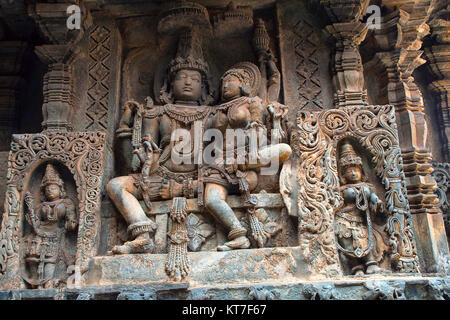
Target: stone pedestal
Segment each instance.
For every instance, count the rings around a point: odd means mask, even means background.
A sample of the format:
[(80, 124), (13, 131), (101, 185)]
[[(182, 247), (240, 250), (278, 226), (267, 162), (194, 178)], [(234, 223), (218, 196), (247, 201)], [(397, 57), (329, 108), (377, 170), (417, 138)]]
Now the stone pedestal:
[(412, 215), (416, 229), (416, 233), (420, 243), (421, 249), (421, 255), (425, 268), (424, 272), (439, 272), (442, 267), (445, 260), (449, 258), (449, 249), (442, 214), (434, 214), (432, 215), (424, 213), (425, 214), (418, 214)]
[[(189, 257), (193, 268), (188, 278), (184, 280), (192, 284), (203, 285), (213, 285), (245, 283), (278, 282), (310, 277), (306, 263), (302, 259), (300, 253), (301, 249), (297, 247), (289, 248), (271, 248), (240, 250), (225, 252), (190, 252)], [(165, 254), (137, 254), (127, 255), (96, 257), (91, 260), (86, 278), (86, 285), (143, 284), (149, 282), (168, 281), (164, 268), (167, 257)]]

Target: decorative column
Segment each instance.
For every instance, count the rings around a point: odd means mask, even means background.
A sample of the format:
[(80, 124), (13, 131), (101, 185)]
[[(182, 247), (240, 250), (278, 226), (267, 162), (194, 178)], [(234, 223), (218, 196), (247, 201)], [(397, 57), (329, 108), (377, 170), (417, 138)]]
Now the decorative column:
[(388, 82), (387, 89), (388, 101), (395, 107), (397, 124), (407, 188), (408, 199), (415, 224), (416, 235), (425, 269), (421, 271), (435, 272), (439, 260), (439, 256), (448, 255), (448, 246), (446, 241), (441, 210), (437, 207), (438, 199), (435, 193), (437, 187), (436, 182), (432, 175), (433, 169), (431, 164), (432, 156), (428, 146), (428, 129), (424, 111), (424, 107), (422, 95), (412, 75), (415, 69), (426, 62), (422, 57), (423, 51), (419, 50), (422, 45), (422, 39), (429, 31), (429, 27), (425, 22), (428, 16), (421, 16), (422, 22), (412, 14), (398, 8), (393, 12), (382, 17), (381, 28), (374, 31), (374, 35), (378, 52), (374, 55), (375, 63), (382, 67)]
[(46, 131), (70, 131), (72, 127), (70, 123), (73, 104), (73, 95), (72, 91), (73, 85), (69, 53), (66, 45), (45, 45), (34, 48), (41, 61), (48, 65), (48, 71), (45, 75), (43, 81), (43, 95), (44, 99), (42, 108), (43, 116), (42, 128)]
[(434, 93), (436, 98), (439, 121), (439, 129), (442, 146), (442, 153), (443, 157), (446, 162), (450, 162), (450, 22), (445, 17), (449, 15), (450, 11), (448, 8), (440, 10), (440, 16), (433, 19), (430, 23), (431, 31), (431, 45), (425, 48), (424, 55), (428, 62), (427, 67), (434, 79), (429, 85), (429, 89)]
[(366, 36), (368, 28), (366, 24), (359, 20), (365, 14), (369, 1), (347, 1), (344, 5), (338, 1), (326, 0), (320, 1), (332, 23), (331, 25), (326, 26), (325, 30), (335, 39), (335, 46), (334, 63), (332, 66), (334, 92), (334, 105), (340, 107), (356, 105), (367, 105), (367, 94), (364, 88), (364, 79), (360, 53), (359, 52), (359, 44), (363, 41)]

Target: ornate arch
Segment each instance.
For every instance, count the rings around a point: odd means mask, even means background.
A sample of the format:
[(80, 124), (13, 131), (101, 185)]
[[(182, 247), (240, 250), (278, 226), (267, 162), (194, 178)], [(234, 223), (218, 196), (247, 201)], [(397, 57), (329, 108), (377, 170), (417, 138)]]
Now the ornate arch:
[[(385, 189), (386, 207), (389, 215), (386, 226), (386, 231), (389, 236), (390, 256), (393, 269), (399, 272), (418, 272), (419, 266), (414, 237), (413, 224), (406, 194), (406, 186), (395, 118), (395, 111), (392, 105), (368, 106), (348, 107), (317, 112), (299, 111), (297, 118), (297, 127), (291, 136), (291, 143), (294, 150), (297, 169), (295, 173), (287, 171), (289, 167), (283, 168), (285, 176), (291, 176), (289, 184), (281, 182), (281, 190), (287, 206), (291, 213), (299, 218), (299, 245), (304, 248), (305, 255), (310, 258), (314, 271), (321, 274), (332, 275), (341, 274), (338, 270), (338, 256), (334, 241), (333, 220), (334, 211), (341, 205), (342, 199), (339, 193), (339, 183), (336, 162), (336, 151), (339, 141), (346, 137), (351, 137), (370, 153), (372, 164)], [(292, 176), (296, 176), (297, 194), (297, 203), (286, 200), (293, 192)]]
[(23, 220), (23, 198), (27, 182), (35, 168), (45, 162), (56, 160), (68, 168), (74, 179), (77, 191), (79, 223), (76, 259), (76, 264), (80, 267), (82, 272), (86, 270), (89, 258), (95, 255), (97, 248), (96, 244), (100, 225), (100, 208), (102, 177), (104, 172), (105, 160), (104, 150), (106, 135), (102, 132), (77, 132), (63, 133), (45, 133), (13, 135), (8, 163), (7, 186), (4, 217), (0, 234), (0, 275), (3, 286), (7, 286), (10, 281), (17, 282), (17, 278), (19, 261), (18, 257), (19, 243), (21, 239)]

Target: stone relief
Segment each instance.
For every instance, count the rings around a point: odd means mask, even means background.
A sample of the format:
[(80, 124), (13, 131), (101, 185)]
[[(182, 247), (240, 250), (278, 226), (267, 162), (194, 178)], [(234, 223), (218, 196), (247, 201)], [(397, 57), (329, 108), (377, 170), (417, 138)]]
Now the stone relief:
[[(296, 130), (291, 132), (291, 142), (295, 155), (290, 163), (282, 168), (281, 192), (290, 215), (297, 216), (299, 220), (299, 243), (317, 274), (341, 274), (338, 259), (338, 253), (334, 238), (334, 214), (342, 206), (343, 198), (339, 191), (340, 186), (336, 162), (338, 143), (344, 139), (351, 138), (368, 151), (375, 171), (384, 186), (384, 198), (387, 215), (385, 230), (388, 236), (390, 258), (393, 270), (400, 272), (419, 272), (419, 264), (413, 231), (413, 224), (407, 199), (405, 197), (406, 192), (393, 106), (369, 106), (365, 107), (349, 107), (315, 113), (302, 111), (298, 113)], [(313, 254), (316, 243), (320, 245), (320, 255)]]
[(383, 252), (381, 245), (383, 241), (382, 237), (373, 226), (371, 214), (383, 214), (384, 210), (384, 204), (378, 197), (374, 188), (370, 183), (364, 182), (366, 178), (363, 171), (361, 158), (356, 154), (350, 142), (346, 141), (342, 144), (339, 159), (341, 185), (340, 190), (345, 204), (335, 213), (335, 227), (337, 239), (336, 243), (340, 253), (352, 260), (356, 260), (354, 265), (351, 269), (352, 274), (358, 275), (388, 272), (378, 266), (379, 261), (383, 258)]
[(64, 187), (64, 183), (56, 169), (52, 164), (47, 164), (40, 188), (43, 195), (43, 201), (35, 206), (32, 194), (28, 190), (25, 194), (24, 201), (26, 205), (25, 212), (25, 219), (32, 230), (24, 239), (24, 250), (22, 260), (22, 265), (23, 269), (22, 276), (25, 281), (34, 288), (58, 287), (58, 280), (55, 276), (56, 269), (61, 266), (62, 273), (65, 274), (68, 266), (73, 264), (73, 261), (64, 261), (67, 254), (67, 245), (66, 232), (75, 232), (78, 225), (76, 207), (73, 201), (67, 197)]
[[(46, 256), (39, 256), (41, 274), (35, 277), (25, 275), (30, 284), (39, 286), (54, 285), (47, 281), (53, 271), (53, 259), (58, 256), (57, 248), (61, 247), (57, 235), (62, 236), (62, 229), (73, 232), (77, 229), (76, 242), (75, 265), (79, 266), (82, 273), (86, 271), (91, 256), (96, 254), (96, 237), (98, 236), (100, 197), (104, 164), (104, 149), (105, 134), (100, 132), (52, 132), (35, 134), (14, 135), (11, 146), (12, 150), (9, 155), (5, 212), (3, 216), (1, 238), (1, 282), (20, 287), (19, 268), (23, 263), (20, 258), (31, 261), (38, 254), (44, 254), (47, 250), (52, 251)], [(50, 183), (47, 198), (40, 203), (35, 202), (29, 188), (34, 185), (36, 167), (49, 161), (56, 162), (66, 167), (73, 177), (78, 207), (75, 207), (71, 200), (64, 197), (63, 189), (68, 181), (61, 181), (56, 171), (49, 165), (48, 174), (43, 180), (43, 185), (52, 180), (56, 183)], [(31, 229), (25, 240), (21, 235), (24, 229), (24, 217)], [(58, 193), (58, 199), (53, 200), (49, 197), (56, 197)], [(62, 220), (61, 215), (65, 215), (64, 224)]]
[[(293, 35), (282, 44), (273, 44), (283, 26), (274, 26), (274, 19), (235, 3), (209, 11), (197, 2), (178, 1), (167, 3), (154, 23), (160, 47), (153, 51), (148, 47), (130, 46), (115, 52), (128, 39), (121, 39), (114, 23), (99, 22), (86, 33), (87, 75), (86, 105), (82, 111), (84, 125), (71, 122), (73, 91), (72, 57), (56, 62), (50, 58), (66, 49), (41, 46), (38, 52), (53, 63), (44, 80), (43, 133), (14, 135), (9, 156), (5, 203), (0, 236), (0, 284), (5, 287), (35, 289), (64, 288), (68, 286), (67, 269), (70, 265), (80, 266), (83, 284), (97, 284), (96, 272), (114, 274), (104, 281), (134, 282), (135, 278), (127, 279), (128, 269), (150, 274), (152, 281), (177, 281), (181, 286), (198, 267), (203, 272), (209, 255), (229, 268), (221, 276), (228, 282), (233, 263), (258, 277), (252, 263), (275, 279), (279, 274), (300, 274), (306, 278), (333, 278), (420, 272), (414, 225), (408, 200), (394, 106), (367, 105), (362, 59), (358, 48), (368, 29), (361, 23), (333, 21), (325, 30), (337, 41), (329, 80), (321, 71), (321, 38), (306, 15), (293, 19)], [(364, 299), (403, 299), (405, 290), (375, 282), (365, 286)], [(340, 291), (333, 285), (307, 284), (302, 293), (307, 299), (340, 299)], [(448, 164), (434, 164), (441, 208), (447, 209)], [(251, 39), (238, 54), (230, 50), (228, 60), (219, 60), (213, 47), (238, 38)], [(117, 212), (118, 223), (112, 223), (106, 250), (99, 251), (103, 211), (108, 209), (111, 217)], [(255, 287), (246, 294), (253, 299), (280, 299), (281, 291)], [(155, 298), (157, 294), (125, 292), (118, 294), (117, 299)], [(122, 58), (127, 79), (115, 79), (122, 67), (111, 56)], [(51, 81), (63, 78), (62, 96), (52, 89)], [(126, 84), (120, 105), (116, 96), (121, 81)], [(123, 273), (107, 270), (111, 264), (126, 269)], [(291, 58), (282, 57), (285, 48), (294, 48)], [(140, 81), (139, 90), (129, 89), (134, 85), (131, 74)], [(98, 132), (72, 132), (73, 128), (102, 130)], [(334, 105), (328, 106), (333, 99), (327, 80), (334, 85)], [(120, 145), (120, 160), (114, 159), (115, 145)], [(286, 74), (298, 88), (286, 87)], [(144, 70), (147, 55), (151, 55), (151, 68)], [(276, 170), (264, 174), (275, 162)], [(89, 299), (94, 296), (89, 293), (79, 297)], [(438, 296), (441, 288), (430, 288)]]

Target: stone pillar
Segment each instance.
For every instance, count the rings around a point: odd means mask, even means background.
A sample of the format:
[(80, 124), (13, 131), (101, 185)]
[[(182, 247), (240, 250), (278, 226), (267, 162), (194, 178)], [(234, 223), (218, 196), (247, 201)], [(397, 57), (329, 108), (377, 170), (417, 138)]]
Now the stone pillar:
[(355, 105), (367, 105), (367, 93), (364, 87), (364, 79), (360, 53), (359, 52), (359, 44), (365, 39), (367, 32), (367, 25), (359, 21), (367, 9), (368, 1), (349, 1), (344, 4), (330, 0), (326, 0), (321, 3), (332, 23), (331, 25), (326, 26), (325, 30), (335, 39), (335, 45), (334, 64), (332, 64), (333, 84), (335, 90), (334, 97), (334, 105), (341, 107)]
[(35, 51), (41, 61), (48, 65), (48, 72), (44, 75), (43, 86), (43, 96), (44, 98), (42, 110), (43, 114), (43, 120), (42, 124), (43, 130), (52, 131), (67, 131), (71, 129), (71, 120), (73, 95), (72, 90), (73, 86), (71, 65), (66, 55), (67, 51), (67, 46), (63, 45), (43, 45), (35, 48)]
[(448, 255), (447, 242), (441, 240), (445, 235), (441, 210), (437, 207), (438, 199), (435, 193), (437, 187), (435, 179), (432, 175), (433, 169), (431, 164), (432, 156), (428, 146), (428, 129), (424, 111), (423, 97), (412, 74), (415, 69), (426, 62), (422, 57), (423, 51), (419, 50), (422, 45), (422, 39), (429, 31), (425, 16), (420, 24), (413, 15), (401, 10), (397, 10), (381, 18), (382, 24), (381, 29), (375, 30), (375, 37), (378, 47), (374, 59), (383, 69), (388, 82), (387, 90), (388, 100), (396, 109), (396, 118), (408, 194), (408, 199), (415, 224), (417, 241), (425, 269), (421, 271), (435, 272), (441, 255)]
[(450, 38), (449, 34), (450, 26), (450, 21), (446, 20), (445, 15), (449, 15), (450, 9), (442, 9), (440, 17), (435, 17), (430, 23), (431, 33), (430, 45), (425, 48), (424, 55), (428, 62), (427, 66), (430, 73), (434, 79), (429, 85), (429, 89), (435, 94), (437, 105), (438, 116), (440, 121), (439, 125), (440, 137), (442, 145), (442, 153), (443, 157), (446, 162), (450, 162)]

